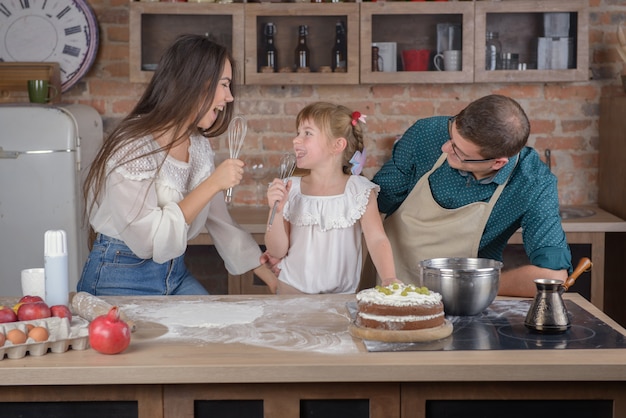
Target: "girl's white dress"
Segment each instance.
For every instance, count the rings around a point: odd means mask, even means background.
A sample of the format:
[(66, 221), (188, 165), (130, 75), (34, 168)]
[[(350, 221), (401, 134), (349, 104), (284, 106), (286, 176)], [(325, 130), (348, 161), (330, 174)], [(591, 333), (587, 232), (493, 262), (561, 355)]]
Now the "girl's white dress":
[(291, 223), (290, 242), (289, 252), (278, 265), (281, 269), (279, 280), (305, 293), (311, 294), (324, 293), (354, 293), (357, 289), (360, 278), (362, 263), (362, 231), (360, 220), (366, 209), (371, 191), (378, 194), (379, 186), (362, 176), (351, 175), (347, 183), (343, 194), (331, 196), (311, 196), (302, 194), (300, 177), (291, 177), (292, 184), (287, 201), (283, 210), (283, 217)]

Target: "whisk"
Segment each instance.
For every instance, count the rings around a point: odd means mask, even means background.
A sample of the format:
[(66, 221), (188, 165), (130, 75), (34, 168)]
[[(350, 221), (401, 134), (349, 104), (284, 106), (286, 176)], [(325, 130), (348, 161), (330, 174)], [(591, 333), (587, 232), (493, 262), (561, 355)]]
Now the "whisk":
[[(282, 157), (280, 161), (279, 170), (279, 178), (284, 181), (289, 177), (291, 177), (296, 167), (296, 158), (294, 154), (289, 153), (285, 153)], [(272, 210), (269, 220), (267, 229), (270, 230), (277, 210), (278, 201), (275, 201)]]
[[(230, 158), (233, 159), (237, 159), (242, 148), (245, 137), (247, 133), (247, 119), (242, 115), (236, 115), (229, 124), (228, 129), (228, 142)], [(231, 203), (232, 199), (232, 187), (226, 190), (225, 203)]]

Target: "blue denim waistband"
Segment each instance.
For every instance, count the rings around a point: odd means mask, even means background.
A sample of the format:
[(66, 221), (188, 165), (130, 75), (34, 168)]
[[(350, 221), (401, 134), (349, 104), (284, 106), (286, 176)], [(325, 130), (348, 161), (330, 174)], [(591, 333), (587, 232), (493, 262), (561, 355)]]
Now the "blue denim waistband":
[(124, 241), (99, 233), (98, 232), (96, 238), (95, 242), (101, 243), (106, 242), (107, 242), (126, 245)]

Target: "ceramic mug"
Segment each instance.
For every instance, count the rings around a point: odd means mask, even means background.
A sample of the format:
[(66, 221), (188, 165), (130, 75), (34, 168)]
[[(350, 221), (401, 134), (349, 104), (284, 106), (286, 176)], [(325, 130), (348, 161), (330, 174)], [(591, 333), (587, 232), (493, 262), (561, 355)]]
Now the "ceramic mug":
[(402, 50), (403, 68), (404, 71), (427, 71), (430, 58), (430, 50), (424, 49), (418, 50)]
[[(58, 93), (58, 92), (55, 86), (49, 84), (48, 80), (28, 80), (27, 84), (30, 103), (46, 103), (53, 99)], [(53, 91), (52, 95), (49, 98), (49, 90), (52, 89)]]
[(434, 65), (438, 71), (460, 71), (462, 67), (462, 50), (447, 50), (434, 56)]
[(22, 292), (23, 296), (29, 295), (34, 296), (38, 296), (45, 300), (45, 272), (44, 268), (29, 268), (21, 271), (21, 282)]

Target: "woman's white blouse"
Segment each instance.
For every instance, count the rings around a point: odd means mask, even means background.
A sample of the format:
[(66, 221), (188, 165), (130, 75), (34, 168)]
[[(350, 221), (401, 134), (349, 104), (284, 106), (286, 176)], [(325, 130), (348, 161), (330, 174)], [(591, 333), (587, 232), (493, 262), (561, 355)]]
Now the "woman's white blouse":
[(119, 150), (107, 163), (107, 178), (104, 190), (90, 215), (90, 223), (95, 231), (123, 241), (139, 257), (163, 263), (185, 254), (188, 240), (197, 236), (205, 226), (227, 269), (232, 274), (241, 274), (259, 266), (260, 249), (250, 234), (233, 221), (226, 206), (223, 193), (218, 193), (202, 210), (191, 224), (187, 225), (178, 203), (214, 171), (214, 153), (207, 138), (198, 135), (190, 138), (189, 162), (176, 160), (162, 151), (146, 156), (146, 152), (154, 151), (159, 147), (152, 137), (146, 137)]
[(378, 193), (379, 187), (364, 177), (360, 176), (350, 176), (343, 194), (331, 196), (318, 196), (302, 195), (300, 177), (291, 177), (292, 185), (282, 215), (291, 225), (289, 252), (278, 265), (282, 269), (278, 279), (301, 291), (310, 294), (325, 293), (354, 293), (359, 285), (362, 263), (362, 232), (360, 220), (366, 209), (371, 191)]

